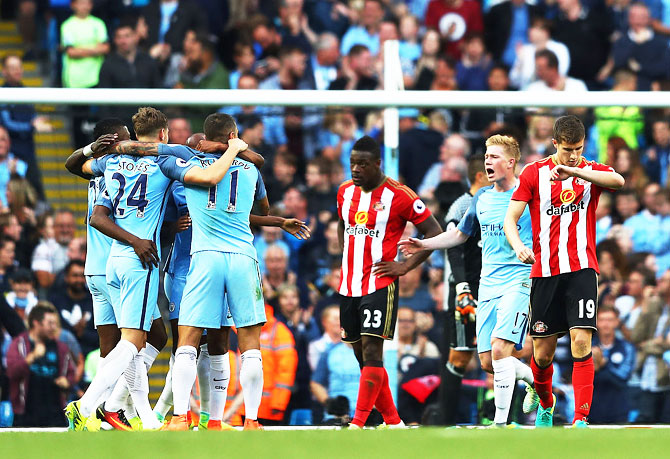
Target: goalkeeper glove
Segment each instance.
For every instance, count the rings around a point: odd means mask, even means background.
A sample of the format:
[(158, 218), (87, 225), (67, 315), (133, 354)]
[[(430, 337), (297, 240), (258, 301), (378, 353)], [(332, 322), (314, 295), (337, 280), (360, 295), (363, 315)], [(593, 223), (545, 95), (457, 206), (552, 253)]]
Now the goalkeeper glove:
[(477, 303), (472, 294), (468, 282), (462, 282), (456, 285), (456, 298), (455, 319), (464, 323), (473, 322), (475, 321)]

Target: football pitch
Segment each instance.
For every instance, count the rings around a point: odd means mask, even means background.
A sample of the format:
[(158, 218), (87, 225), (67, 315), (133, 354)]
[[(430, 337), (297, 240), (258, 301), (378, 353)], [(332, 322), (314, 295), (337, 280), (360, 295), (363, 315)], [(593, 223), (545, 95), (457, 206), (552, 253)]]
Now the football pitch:
[(614, 457), (659, 458), (670, 456), (670, 429), (636, 428), (575, 430), (560, 428), (540, 430), (523, 429), (504, 430), (420, 428), (417, 429), (385, 431), (289, 430), (257, 432), (105, 432), (96, 433), (78, 432), (0, 432), (0, 458), (115, 458), (165, 458), (176, 457), (194, 459), (210, 457), (243, 458), (367, 458), (377, 459), (402, 458), (408, 459), (476, 457), (497, 459), (529, 457), (550, 458), (610, 458)]

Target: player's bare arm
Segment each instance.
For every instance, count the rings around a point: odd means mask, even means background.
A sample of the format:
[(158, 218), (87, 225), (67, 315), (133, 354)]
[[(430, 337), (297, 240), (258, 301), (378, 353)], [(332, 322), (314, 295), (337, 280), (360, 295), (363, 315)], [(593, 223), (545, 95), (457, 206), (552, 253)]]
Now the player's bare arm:
[(116, 142), (118, 138), (118, 134), (114, 133), (115, 134), (106, 134), (99, 137), (96, 141), (89, 145), (90, 151), (89, 155), (85, 154), (86, 147), (78, 149), (69, 156), (65, 163), (65, 166), (68, 171), (73, 174), (88, 180), (92, 177), (92, 174), (85, 174), (82, 170), (83, 165), (89, 160), (91, 155), (95, 157), (104, 153), (107, 148)]
[(584, 168), (572, 167), (561, 165), (557, 165), (551, 172), (550, 179), (553, 181), (562, 181), (572, 177), (580, 178), (601, 187), (616, 190), (623, 188), (626, 180), (619, 173), (611, 171), (588, 170)]
[[(219, 152), (224, 153), (228, 148), (228, 144), (216, 141), (200, 140), (196, 148), (198, 150), (207, 153), (215, 153)], [(259, 169), (263, 167), (265, 161), (263, 156), (251, 150), (248, 149), (238, 153), (238, 157), (242, 159), (253, 163)]]
[(285, 218), (278, 216), (273, 216), (269, 215), (269, 203), (266, 197), (257, 201), (261, 215), (251, 214), (249, 215), (250, 224), (254, 226), (258, 226), (279, 227), (299, 240), (308, 240), (311, 236), (311, 232), (308, 226), (302, 221), (295, 218)]
[(338, 237), (339, 249), (344, 252), (344, 231), (345, 227), (344, 222), (340, 217), (338, 224)]
[(141, 239), (118, 226), (110, 217), (111, 212), (107, 207), (98, 205), (94, 207), (93, 212), (90, 218), (90, 225), (105, 235), (125, 244), (131, 245), (141, 261), (143, 268), (148, 269), (159, 266), (159, 258), (157, 249), (155, 244), (152, 240)]
[(526, 207), (527, 203), (523, 201), (512, 200), (509, 204), (504, 223), (504, 229), (507, 240), (510, 245), (515, 251), (517, 256), (520, 261), (527, 264), (531, 264), (535, 263), (535, 257), (532, 250), (524, 245), (520, 237), (517, 224)]
[[(402, 276), (426, 260), (431, 254), (430, 250), (414, 253), (403, 262), (390, 261), (388, 262), (379, 262), (374, 265), (372, 269), (372, 273), (380, 277), (387, 276)], [(426, 237), (434, 237), (442, 233), (442, 229), (436, 219), (432, 215), (417, 226), (418, 231)]]
[(460, 231), (456, 226), (447, 231), (439, 234), (431, 238), (427, 238), (423, 240), (411, 237), (405, 240), (401, 240), (398, 245), (401, 251), (405, 256), (412, 255), (421, 251), (441, 249), (448, 249), (464, 243), (469, 237), (468, 235)]
[(207, 168), (193, 167), (187, 171), (182, 181), (187, 184), (209, 187), (214, 186), (220, 182), (230, 167), (233, 161), (239, 152), (243, 151), (247, 148), (247, 144), (239, 138), (233, 138), (228, 141), (228, 148), (225, 153)]

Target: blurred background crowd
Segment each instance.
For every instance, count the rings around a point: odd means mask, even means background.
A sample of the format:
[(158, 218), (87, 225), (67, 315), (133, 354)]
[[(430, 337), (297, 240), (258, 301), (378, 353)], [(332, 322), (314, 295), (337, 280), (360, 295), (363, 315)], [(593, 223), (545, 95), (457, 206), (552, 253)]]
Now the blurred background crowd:
[[(536, 0), (228, 0), (15, 0), (1, 2), (0, 48), (4, 87), (43, 86), (78, 88), (148, 88), (382, 90), (383, 41), (398, 39), (405, 89), (435, 91), (664, 91), (670, 87), (670, 0)], [(241, 138), (267, 159), (263, 173), (273, 213), (305, 220), (313, 231), (310, 241), (297, 241), (275, 227), (254, 230), (270, 319), (264, 330), (265, 390), (260, 417), (282, 423), (340, 422), (354, 410), (360, 371), (350, 348), (340, 340), (338, 288), (341, 256), (337, 240), (336, 189), (349, 175), (349, 154), (354, 141), (364, 134), (383, 140), (382, 111), (374, 109), (226, 106), (219, 109), (237, 118)], [(113, 115), (129, 122), (137, 107), (96, 106), (50, 107), (6, 104), (0, 107), (0, 281), (2, 397), (18, 418), (47, 405), (39, 425), (63, 422), (57, 414), (64, 401), (82, 390), (95, 372), (97, 340), (83, 267), (86, 251), (84, 234), (85, 182), (73, 181), (73, 191), (63, 188), (68, 179), (62, 163), (71, 150), (89, 143), (96, 120)], [(591, 422), (670, 422), (670, 110), (648, 110), (632, 106), (574, 110), (588, 127), (585, 158), (610, 164), (627, 179), (623, 191), (602, 196), (597, 212), (598, 258), (600, 262), (598, 336), (594, 338), (595, 388)], [(524, 152), (520, 166), (553, 153), (552, 124), (565, 110), (495, 108), (485, 109), (400, 109), (400, 178), (423, 198), (442, 223), (450, 204), (470, 187), (469, 158), (484, 151), (484, 138), (499, 132), (517, 137)], [(401, 278), (396, 344), (390, 346), (387, 365), (397, 370), (398, 406), (405, 423), (431, 423), (439, 389), (439, 370), (448, 354), (444, 337), (445, 256), (436, 252), (427, 263)], [(492, 383), (474, 363), (465, 379), (459, 422), (486, 422), (493, 413)], [(198, 131), (212, 107), (177, 107), (166, 101), (162, 108), (170, 118), (170, 143), (181, 143)], [(560, 340), (554, 381), (559, 395), (558, 413), (571, 420), (572, 397), (569, 342)], [(167, 366), (156, 365), (154, 389), (159, 388)], [(44, 141), (60, 145), (44, 151)], [(528, 422), (516, 409), (514, 420)]]

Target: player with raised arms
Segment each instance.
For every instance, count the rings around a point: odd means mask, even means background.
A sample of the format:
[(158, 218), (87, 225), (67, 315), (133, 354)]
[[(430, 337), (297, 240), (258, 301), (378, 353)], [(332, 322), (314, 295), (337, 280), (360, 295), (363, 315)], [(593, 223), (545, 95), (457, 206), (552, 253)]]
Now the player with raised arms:
[[(483, 370), (494, 374), (494, 393), (496, 410), (494, 420), (496, 426), (506, 426), (516, 381), (521, 379), (526, 383), (527, 395), (524, 401), (524, 411), (530, 411), (537, 397), (533, 387), (533, 377), (531, 369), (512, 355), (515, 347), (523, 345), (528, 318), (528, 300), (530, 292), (530, 266), (518, 260), (514, 251), (507, 241), (503, 229), (504, 217), (514, 191), (519, 184), (514, 172), (521, 155), (518, 142), (510, 136), (494, 135), (486, 140), (485, 168), (488, 179), (493, 185), (481, 188), (475, 195), (467, 212), (457, 227), (433, 238), (421, 240), (410, 238), (399, 243), (402, 252), (412, 254), (424, 250), (447, 249), (463, 243), (480, 232), (482, 244), (482, 265), (476, 321), (477, 335), (477, 349)], [(529, 244), (532, 239), (530, 216), (526, 211), (521, 217), (519, 224), (523, 239)]]
[[(530, 333), (533, 338), (533, 357), (531, 365), (540, 402), (535, 426), (551, 428), (556, 400), (552, 393), (553, 359), (559, 337), (569, 332), (573, 361), (572, 381), (575, 399), (573, 427), (586, 427), (592, 401), (594, 370), (591, 348), (592, 335), (596, 327), (597, 283), (598, 266), (595, 237), (596, 210), (602, 189), (621, 189), (626, 180), (609, 166), (582, 158), (585, 140), (585, 129), (580, 119), (573, 115), (557, 118), (553, 128), (553, 143), (557, 153), (528, 165), (521, 171), (519, 188), (514, 192), (505, 220), (505, 233), (519, 260), (533, 265), (532, 270)], [(533, 229), (532, 251), (530, 242), (519, 237), (518, 222), (529, 206)]]
[(343, 255), (339, 293), (342, 297), (340, 308), (341, 324), (345, 335), (342, 341), (351, 343), (361, 368), (360, 382), (355, 414), (349, 429), (361, 429), (364, 425), (374, 405), (381, 413), (387, 426), (403, 428), (404, 424), (398, 415), (389, 386), (387, 373), (383, 366), (383, 341), (393, 339), (398, 306), (397, 284), (398, 278), (420, 264), (429, 256), (429, 252), (418, 254), (400, 262), (395, 261), (398, 251), (397, 244), (408, 222), (412, 222), (423, 235), (431, 237), (441, 233), (441, 228), (429, 210), (412, 190), (385, 175), (381, 169), (380, 147), (374, 139), (366, 135), (355, 142), (350, 157), (351, 179), (340, 185), (337, 196), (339, 222), (338, 233)]

